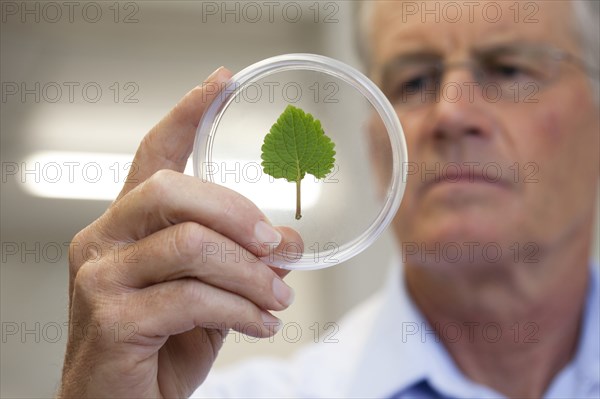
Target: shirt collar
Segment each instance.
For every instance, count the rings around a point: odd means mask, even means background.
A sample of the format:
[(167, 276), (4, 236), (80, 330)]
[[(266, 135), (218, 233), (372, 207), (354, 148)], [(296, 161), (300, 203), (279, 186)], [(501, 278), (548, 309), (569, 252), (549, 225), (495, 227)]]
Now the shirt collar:
[[(348, 386), (347, 397), (391, 397), (400, 391), (405, 390), (425, 380), (436, 390), (446, 395), (460, 397), (470, 396), (477, 397), (503, 397), (499, 393), (469, 380), (459, 370), (418, 309), (407, 291), (404, 273), (399, 261), (395, 260), (391, 266), (384, 290), (383, 301), (366, 338), (364, 347), (356, 360), (356, 365)], [(574, 359), (568, 367), (572, 367), (589, 382), (598, 384), (600, 377), (600, 344), (598, 340), (600, 333), (600, 297), (599, 293), (600, 277), (597, 267), (592, 267), (591, 275), (579, 346)]]
[(574, 358), (556, 377), (546, 393), (545, 397), (566, 397), (576, 392), (581, 396), (597, 396), (600, 391), (600, 278), (600, 271), (597, 264), (591, 264), (587, 295), (582, 320), (582, 327), (580, 331), (579, 342)]
[(433, 389), (448, 396), (462, 397), (469, 396), (484, 398), (502, 396), (485, 387), (476, 384), (465, 378), (455, 365), (432, 328), (427, 322), (409, 295), (400, 262), (396, 260), (392, 265), (386, 282), (382, 304), (371, 328), (370, 334), (366, 338), (364, 348), (357, 359), (355, 371), (348, 387), (347, 397), (391, 397), (400, 391), (406, 390), (426, 380)]
[[(348, 387), (348, 396), (357, 397), (389, 397), (400, 388), (414, 384), (426, 377), (427, 373), (426, 361), (429, 356), (424, 352), (426, 346), (420, 344), (420, 333), (422, 324), (424, 320), (412, 302), (405, 288), (403, 274), (397, 262), (393, 262), (385, 286), (382, 304), (370, 328), (371, 332), (367, 337), (362, 351), (358, 357), (355, 371)], [(414, 340), (414, 333), (419, 337), (419, 345), (406, 344)]]

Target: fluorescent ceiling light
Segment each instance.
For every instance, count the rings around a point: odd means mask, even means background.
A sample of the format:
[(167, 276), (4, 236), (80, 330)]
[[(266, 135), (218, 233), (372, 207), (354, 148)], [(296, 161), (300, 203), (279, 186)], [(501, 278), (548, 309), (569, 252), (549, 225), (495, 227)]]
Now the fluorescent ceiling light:
[(34, 196), (50, 198), (60, 198), (94, 200), (114, 200), (120, 191), (125, 180), (133, 158), (131, 154), (113, 153), (71, 152), (45, 151), (31, 154), (18, 167), (17, 178), (25, 191)]
[[(19, 165), (13, 165), (10, 171), (26, 192), (36, 197), (111, 201), (116, 198), (125, 181), (133, 159), (133, 154), (112, 153), (43, 151), (31, 154)], [(258, 179), (246, 176), (247, 170), (241, 169), (241, 179), (231, 179), (231, 173), (223, 184), (249, 198), (263, 209), (289, 209), (295, 205), (295, 184), (289, 183), (280, 179), (274, 180), (267, 176)], [(302, 181), (302, 207), (307, 209), (316, 204), (320, 195), (321, 187), (310, 175)], [(226, 165), (248, 165), (257, 163), (240, 160), (225, 161)], [(184, 173), (193, 176), (191, 159)], [(215, 178), (216, 183), (221, 182)]]

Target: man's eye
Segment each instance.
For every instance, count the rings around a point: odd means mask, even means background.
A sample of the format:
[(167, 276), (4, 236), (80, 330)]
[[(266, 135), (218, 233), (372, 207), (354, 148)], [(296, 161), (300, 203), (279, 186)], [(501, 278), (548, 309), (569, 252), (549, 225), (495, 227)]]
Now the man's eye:
[(535, 76), (535, 72), (530, 68), (518, 63), (510, 62), (497, 62), (488, 64), (485, 68), (485, 72), (490, 80), (495, 81), (514, 81)]
[(426, 87), (427, 83), (427, 77), (423, 75), (412, 78), (412, 79), (403, 82), (400, 87), (403, 91), (408, 92), (416, 92)]
[(411, 76), (400, 79), (399, 78), (393, 88), (393, 98), (403, 101), (419, 95), (427, 88), (432, 88), (435, 83), (435, 78), (429, 74), (415, 74)]
[(500, 77), (516, 77), (522, 72), (520, 68), (514, 65), (504, 64), (498, 64), (500, 65), (495, 65), (491, 68), (491, 72), (495, 75), (499, 76)]

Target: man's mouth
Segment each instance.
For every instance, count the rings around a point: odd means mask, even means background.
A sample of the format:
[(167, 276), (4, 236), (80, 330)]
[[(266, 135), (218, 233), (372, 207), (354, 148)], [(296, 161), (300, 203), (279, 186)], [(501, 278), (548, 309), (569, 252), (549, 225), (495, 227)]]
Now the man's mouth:
[(477, 190), (489, 188), (494, 189), (508, 189), (512, 188), (511, 182), (502, 175), (502, 170), (500, 167), (480, 169), (466, 168), (456, 166), (437, 172), (433, 172), (428, 175), (422, 176), (423, 180), (420, 190), (422, 195), (433, 189), (461, 190), (459, 191)]

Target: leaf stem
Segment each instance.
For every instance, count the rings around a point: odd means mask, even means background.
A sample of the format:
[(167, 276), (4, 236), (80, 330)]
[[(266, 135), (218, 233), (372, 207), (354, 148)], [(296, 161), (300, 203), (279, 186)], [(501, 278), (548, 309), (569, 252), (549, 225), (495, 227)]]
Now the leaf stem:
[(301, 179), (296, 180), (296, 213), (295, 217), (297, 221), (298, 220), (301, 219), (302, 215), (301, 214)]

